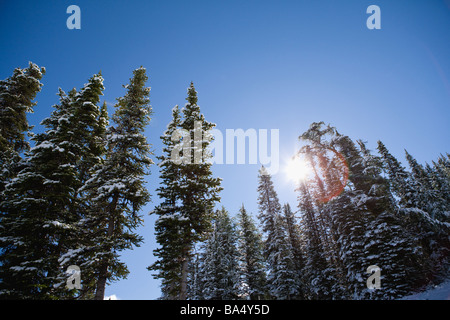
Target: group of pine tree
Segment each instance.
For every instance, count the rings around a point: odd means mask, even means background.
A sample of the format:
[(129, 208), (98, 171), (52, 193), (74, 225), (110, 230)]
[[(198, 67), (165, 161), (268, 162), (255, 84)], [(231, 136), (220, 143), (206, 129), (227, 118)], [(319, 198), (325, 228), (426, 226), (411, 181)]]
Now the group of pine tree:
[[(147, 268), (161, 284), (161, 299), (396, 299), (448, 279), (450, 268), (450, 154), (442, 155), (430, 164), (422, 165), (406, 151), (407, 170), (379, 140), (376, 153), (369, 150), (361, 140), (354, 141), (323, 122), (314, 123), (299, 137), (305, 144), (294, 157), (302, 157), (309, 168), (310, 176), (298, 181), (295, 191), (298, 197), (295, 207), (280, 203), (271, 175), (261, 166), (258, 177), (258, 212), (254, 217), (243, 205), (232, 214), (220, 204), (221, 179), (213, 177), (210, 149), (212, 123), (206, 120), (198, 105), (197, 93), (192, 82), (187, 91), (187, 102), (183, 108), (173, 107), (171, 120), (160, 139), (164, 146), (157, 158), (160, 185), (156, 190), (159, 202), (149, 214), (156, 215), (155, 234), (158, 246), (153, 252), (156, 261)], [(59, 89), (59, 99), (50, 116), (42, 121), (43, 133), (33, 133), (26, 114), (32, 112), (45, 70), (30, 62), (27, 68), (16, 68), (11, 76), (0, 83), (0, 299), (103, 299), (107, 283), (126, 277), (129, 272), (125, 263), (120, 260), (121, 251), (140, 245), (145, 239), (135, 229), (143, 223), (143, 209), (150, 200), (150, 194), (145, 185), (153, 154), (144, 132), (152, 114), (145, 67), (134, 70), (124, 96), (117, 99), (111, 120), (105, 103), (99, 103), (104, 90), (102, 73), (94, 74), (80, 90), (73, 89), (67, 93)], [(81, 288), (67, 287), (67, 267), (77, 265), (81, 271)], [(374, 289), (367, 286), (370, 265), (381, 268), (381, 287)]]
[[(133, 231), (142, 223), (141, 209), (149, 200), (149, 193), (145, 187), (145, 176), (152, 161), (150, 147), (144, 134), (144, 129), (149, 122), (152, 111), (149, 102), (150, 88), (145, 87), (147, 76), (144, 67), (134, 70), (124, 96), (117, 99), (110, 124), (106, 103), (100, 104), (100, 98), (104, 90), (102, 73), (94, 74), (80, 90), (74, 88), (67, 93), (58, 89), (59, 103), (54, 106), (50, 116), (40, 123), (46, 130), (36, 134), (32, 132), (26, 116), (36, 104), (33, 100), (44, 85), (40, 82), (46, 70), (30, 62), (26, 69), (16, 68), (12, 76), (0, 82), (0, 264), (0, 299), (103, 299), (106, 283), (126, 276), (128, 272), (127, 266), (120, 260), (120, 252), (142, 243), (143, 237)], [(81, 270), (82, 288), (66, 286), (69, 275), (65, 272), (74, 264)], [(31, 136), (34, 146), (27, 141), (26, 135)]]

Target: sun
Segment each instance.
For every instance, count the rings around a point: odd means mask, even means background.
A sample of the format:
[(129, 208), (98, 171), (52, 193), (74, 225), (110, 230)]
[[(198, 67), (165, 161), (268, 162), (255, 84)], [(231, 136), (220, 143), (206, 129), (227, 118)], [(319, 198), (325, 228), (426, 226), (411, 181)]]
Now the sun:
[(285, 168), (285, 173), (288, 179), (296, 183), (306, 180), (310, 173), (310, 168), (306, 161), (301, 158), (297, 157), (291, 157), (287, 162)]

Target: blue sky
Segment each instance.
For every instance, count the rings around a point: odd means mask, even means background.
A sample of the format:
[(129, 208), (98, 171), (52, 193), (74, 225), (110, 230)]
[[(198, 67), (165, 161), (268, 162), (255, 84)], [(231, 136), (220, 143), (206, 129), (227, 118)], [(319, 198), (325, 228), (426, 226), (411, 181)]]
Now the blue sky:
[[(56, 94), (59, 87), (67, 91), (74, 87), (80, 88), (92, 74), (102, 71), (106, 89), (103, 98), (111, 108), (117, 98), (124, 94), (123, 84), (127, 83), (133, 70), (142, 65), (147, 68), (154, 116), (146, 134), (157, 155), (161, 152), (160, 137), (170, 119), (172, 106), (185, 104), (186, 90), (192, 80), (198, 92), (201, 110), (209, 121), (216, 123), (218, 129), (280, 129), (280, 166), (295, 152), (298, 137), (314, 121), (323, 121), (336, 126), (339, 132), (368, 141), (369, 148), (375, 149), (377, 140), (382, 140), (391, 152), (404, 162), (404, 148), (423, 163), (450, 151), (450, 0), (369, 0), (266, 1), (262, 0), (194, 1), (20, 1), (0, 1), (0, 78), (9, 77), (15, 67), (26, 67), (29, 61), (46, 67), (47, 73), (43, 79), (44, 87), (37, 97), (38, 104), (29, 118), (36, 131), (42, 130), (38, 123), (50, 114), (52, 105), (58, 102)], [(159, 201), (154, 190), (159, 183), (157, 169), (155, 165), (147, 183), (154, 200), (144, 210), (145, 226), (138, 230), (145, 238), (145, 245), (123, 254), (131, 272), (128, 278), (107, 287), (107, 295), (115, 294), (119, 299), (156, 299), (159, 295), (159, 284), (145, 268), (154, 261), (152, 251), (155, 247), (153, 232), (154, 217), (146, 215)], [(214, 165), (214, 173), (223, 178), (222, 203), (233, 215), (243, 202), (252, 213), (257, 214), (256, 195), (258, 165)], [(281, 201), (296, 206), (294, 187), (281, 170), (273, 179)], [(81, 30), (69, 30), (66, 26), (67, 6), (77, 4), (81, 10)], [(381, 8), (381, 30), (370, 30), (366, 27), (367, 7), (374, 4)]]

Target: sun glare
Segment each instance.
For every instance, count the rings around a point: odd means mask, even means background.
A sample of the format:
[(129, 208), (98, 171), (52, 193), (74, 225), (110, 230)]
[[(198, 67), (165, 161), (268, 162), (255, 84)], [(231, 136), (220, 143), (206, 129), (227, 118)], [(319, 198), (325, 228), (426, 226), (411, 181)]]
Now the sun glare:
[(297, 183), (306, 179), (310, 173), (310, 169), (307, 163), (302, 159), (298, 157), (293, 157), (295, 158), (290, 158), (287, 163), (285, 168), (285, 172), (289, 180), (293, 181), (293, 182)]

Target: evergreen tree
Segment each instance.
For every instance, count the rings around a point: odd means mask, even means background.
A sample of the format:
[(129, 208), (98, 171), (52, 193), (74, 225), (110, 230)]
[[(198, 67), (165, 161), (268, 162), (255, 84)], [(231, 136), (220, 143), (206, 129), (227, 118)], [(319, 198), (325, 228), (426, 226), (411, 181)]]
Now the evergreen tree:
[(450, 222), (450, 174), (446, 173), (446, 168), (444, 164), (446, 158), (440, 157), (437, 161), (433, 161), (433, 166), (427, 165), (427, 171), (430, 177), (431, 183), (433, 188), (437, 193), (439, 197), (439, 202), (441, 210), (441, 214), (437, 218), (445, 222)]
[[(204, 237), (211, 228), (211, 222), (214, 204), (220, 200), (219, 193), (221, 189), (220, 184), (221, 179), (213, 177), (211, 169), (212, 164), (208, 161), (211, 155), (207, 148), (212, 140), (209, 132), (215, 125), (207, 121), (197, 105), (198, 97), (192, 82), (188, 90), (187, 102), (182, 111), (183, 118), (178, 129), (172, 137), (176, 143), (171, 154), (171, 161), (179, 164), (177, 176), (179, 187), (176, 188), (176, 195), (170, 199), (176, 199), (178, 214), (177, 219), (184, 223), (176, 223), (175, 229), (165, 229), (169, 233), (179, 232), (179, 239), (181, 246), (177, 260), (181, 267), (179, 283), (179, 293), (178, 298), (183, 300), (187, 298), (187, 289), (188, 267), (194, 245)], [(180, 146), (183, 146), (181, 163), (176, 153)]]
[(276, 191), (275, 191), (271, 177), (267, 171), (263, 165), (259, 172), (258, 179), (259, 179), (257, 191), (258, 191), (258, 203), (259, 215), (258, 217), (262, 226), (262, 230), (265, 235), (264, 243), (265, 243), (263, 252), (266, 259), (271, 254), (270, 247), (268, 244), (272, 242), (274, 234), (275, 226), (275, 216), (281, 214), (281, 208)]
[[(6, 213), (2, 219), (1, 239), (4, 252), (2, 256), (0, 276), (2, 280), (2, 294), (8, 298), (23, 298), (46, 299), (70, 295), (74, 292), (61, 293), (56, 290), (62, 281), (61, 276), (62, 271), (58, 260), (68, 249), (70, 240), (75, 238), (73, 234), (79, 218), (76, 201), (77, 188), (80, 184), (80, 168), (89, 156), (84, 150), (89, 150), (80, 136), (87, 136), (99, 126), (99, 111), (96, 104), (103, 89), (103, 77), (95, 74), (78, 94), (74, 88), (67, 96), (62, 90), (59, 91), (60, 105), (56, 106), (51, 116), (42, 122), (47, 128), (45, 132), (34, 137), (36, 144), (29, 152), (24, 167), (5, 189), (5, 200), (1, 204), (1, 210)], [(80, 106), (93, 105), (89, 110), (83, 109), (89, 115), (84, 115), (89, 121), (79, 122)]]
[[(415, 276), (420, 269), (416, 267), (420, 256), (417, 252), (420, 248), (405, 228), (395, 209), (395, 205), (386, 180), (381, 176), (382, 168), (380, 159), (370, 154), (363, 143), (359, 142), (360, 150), (348, 136), (339, 134), (336, 129), (329, 126), (323, 128), (324, 123), (315, 123), (300, 138), (309, 141), (310, 146), (301, 150), (309, 152), (309, 159), (316, 158), (319, 167), (315, 171), (315, 193), (322, 200), (321, 193), (333, 185), (332, 175), (329, 171), (334, 171), (335, 166), (326, 164), (332, 159), (323, 155), (329, 151), (345, 159), (348, 172), (347, 185), (339, 195), (335, 194), (332, 198), (326, 197), (327, 201), (318, 207), (318, 214), (315, 221), (308, 217), (309, 222), (315, 223), (327, 262), (327, 268), (331, 268), (334, 279), (332, 286), (328, 286), (332, 297), (339, 297), (359, 299), (366, 297), (395, 298), (404, 294), (416, 286), (419, 279)], [(386, 268), (384, 291), (367, 292), (364, 273), (369, 265), (378, 265), (381, 269)], [(338, 252), (338, 256), (333, 255), (333, 251)], [(315, 166), (314, 161), (311, 166)]]
[(142, 237), (134, 231), (144, 221), (139, 213), (145, 204), (151, 199), (145, 185), (144, 177), (149, 173), (148, 168), (153, 162), (149, 157), (152, 153), (144, 133), (146, 127), (149, 123), (152, 111), (149, 101), (150, 88), (144, 86), (148, 79), (145, 68), (141, 67), (134, 71), (129, 84), (123, 87), (127, 89), (126, 95), (118, 99), (112, 119), (115, 124), (106, 131), (106, 154), (104, 160), (94, 167), (91, 177), (79, 190), (84, 197), (84, 202), (89, 204), (89, 208), (81, 226), (87, 231), (85, 249), (88, 259), (82, 260), (82, 268), (89, 274), (94, 275), (95, 281), (95, 299), (103, 301), (106, 282), (126, 277), (128, 273), (126, 265), (119, 260), (119, 252), (137, 246), (143, 241)]
[(281, 207), (270, 176), (266, 169), (262, 167), (259, 172), (258, 196), (259, 216), (260, 220), (263, 226), (263, 231), (267, 234), (264, 243), (264, 253), (268, 266), (268, 286), (269, 292), (275, 299), (294, 299), (299, 293), (299, 276), (298, 272), (295, 268), (293, 250), (287, 236), (286, 225), (281, 215)]
[(205, 243), (200, 274), (203, 291), (203, 295), (205, 299), (222, 300), (238, 299), (241, 295), (240, 274), (238, 263), (238, 257), (237, 242), (236, 227), (229, 216), (228, 212), (223, 208), (216, 211), (216, 216), (214, 220), (213, 230)]
[(267, 297), (267, 282), (265, 270), (265, 265), (263, 255), (263, 246), (262, 237), (257, 228), (253, 220), (244, 207), (243, 204), (239, 211), (238, 218), (239, 228), (238, 247), (241, 273), (242, 275), (242, 291), (244, 297), (247, 297), (252, 300), (258, 300)]
[(299, 283), (297, 284), (299, 292), (298, 298), (304, 298), (303, 292), (301, 275), (304, 267), (304, 259), (302, 251), (299, 226), (297, 225), (295, 216), (288, 203), (283, 205), (283, 213), (286, 226), (287, 235), (292, 251), (294, 261), (295, 269), (299, 275), (298, 277)]
[(396, 158), (391, 154), (389, 152), (384, 144), (380, 141), (378, 141), (377, 149), (383, 161), (383, 169), (387, 174), (389, 179), (389, 183), (391, 191), (394, 195), (398, 197), (398, 205), (404, 207), (416, 207), (416, 199), (414, 196), (415, 193), (414, 188), (410, 180), (410, 177), (406, 170)]
[(304, 295), (307, 299), (319, 300), (332, 298), (332, 288), (334, 283), (333, 274), (333, 269), (328, 265), (326, 252), (323, 247), (317, 221), (317, 213), (313, 203), (313, 199), (306, 185), (303, 181), (298, 188), (298, 205), (301, 216), (300, 222), (303, 239), (303, 249), (305, 260), (302, 275)]
[[(193, 251), (192, 256), (189, 263), (188, 285), (187, 294), (187, 299), (192, 300), (204, 300), (206, 291), (205, 286), (206, 284), (204, 280), (205, 278), (203, 272), (205, 271), (204, 267), (204, 263), (203, 259), (204, 253), (196, 247), (205, 248), (205, 244), (201, 243), (200, 245), (196, 245)], [(163, 295), (161, 299), (171, 299), (172, 297), (165, 296), (165, 293), (162, 289)]]
[(45, 68), (39, 68), (36, 64), (29, 62), (29, 67), (24, 69), (18, 68), (15, 69), (12, 76), (4, 80), (0, 80), (0, 193), (3, 191), (6, 183), (17, 174), (19, 161), (21, 160), (20, 153), (29, 149), (29, 144), (24, 135), (32, 129), (28, 122), (26, 114), (33, 112), (33, 107), (37, 104), (33, 101), (43, 85), (40, 81), (45, 73)]
[(183, 239), (180, 235), (183, 229), (188, 228), (188, 222), (181, 214), (179, 195), (180, 189), (180, 166), (170, 159), (177, 141), (172, 141), (172, 137), (181, 124), (181, 118), (178, 106), (172, 108), (172, 120), (168, 125), (164, 135), (160, 137), (164, 145), (162, 155), (157, 157), (159, 161), (161, 185), (157, 189), (157, 194), (162, 201), (151, 213), (158, 216), (155, 225), (155, 230), (156, 240), (161, 246), (154, 250), (154, 254), (157, 258), (156, 262), (147, 269), (158, 272), (152, 276), (161, 279), (161, 289), (164, 299), (177, 299), (180, 293), (181, 267), (180, 253), (183, 246)]
[[(434, 207), (432, 194), (430, 195), (430, 186), (426, 180), (426, 175), (416, 162), (409, 155), (409, 161), (414, 168), (412, 173), (407, 172), (389, 152), (385, 146), (380, 142), (378, 142), (378, 149), (384, 161), (385, 165), (384, 169), (388, 176), (394, 193), (398, 199), (398, 213), (403, 216), (404, 224), (409, 233), (414, 236), (414, 241), (420, 243), (420, 250), (422, 270), (421, 274), (426, 278), (422, 280), (422, 286), (431, 281), (438, 283), (446, 274), (449, 262), (447, 257), (450, 250), (450, 245), (448, 237), (449, 230), (447, 225), (439, 220), (432, 217)], [(435, 213), (434, 216), (440, 216)]]
[[(312, 173), (310, 178), (302, 183), (299, 189), (299, 209), (304, 216), (303, 223), (307, 230), (305, 234), (307, 238), (312, 237), (312, 239), (306, 239), (316, 252), (311, 252), (312, 256), (307, 258), (306, 274), (310, 279), (309, 283), (314, 284), (313, 286), (309, 285), (309, 296), (314, 299), (321, 299), (342, 298), (345, 293), (344, 285), (346, 281), (342, 259), (339, 253), (339, 242), (342, 237), (335, 222), (337, 212), (346, 206), (342, 193), (348, 181), (349, 174), (347, 164), (343, 156), (332, 147), (328, 145), (337, 133), (336, 129), (330, 126), (323, 128), (324, 122), (312, 123), (309, 130), (302, 134), (299, 138), (308, 142), (299, 152), (303, 154), (311, 169)], [(321, 267), (320, 271), (311, 269)], [(343, 217), (350, 217), (349, 214)]]
[(411, 179), (413, 180), (416, 191), (416, 205), (421, 208), (429, 214), (431, 218), (442, 221), (445, 220), (445, 211), (448, 205), (448, 203), (444, 200), (444, 196), (448, 196), (445, 184), (440, 184), (441, 189), (435, 189), (434, 184), (435, 180), (433, 178), (433, 171), (430, 166), (424, 167), (418, 163), (416, 159), (405, 150), (407, 160), (411, 169)]

